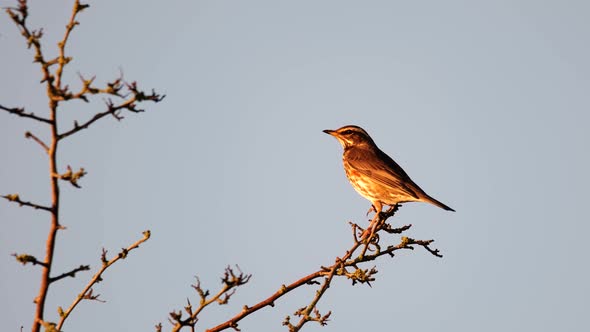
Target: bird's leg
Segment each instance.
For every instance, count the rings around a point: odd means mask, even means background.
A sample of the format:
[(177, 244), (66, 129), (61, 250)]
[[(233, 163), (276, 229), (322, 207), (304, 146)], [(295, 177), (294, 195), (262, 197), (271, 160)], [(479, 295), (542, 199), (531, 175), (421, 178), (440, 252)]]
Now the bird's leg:
[(378, 202), (373, 202), (372, 206), (373, 210), (374, 208), (375, 214), (370, 224), (372, 226), (373, 232), (375, 227), (375, 226), (380, 218), (380, 214), (382, 211), (383, 206), (381, 202), (377, 201)]
[(371, 244), (374, 244), (377, 248), (379, 239), (376, 233), (379, 227), (382, 223), (382, 211), (383, 205), (378, 201), (373, 203), (372, 208), (375, 212), (374, 216), (366, 230), (362, 233), (361, 237), (361, 241), (364, 245), (359, 257), (363, 257)]
[(380, 212), (375, 214), (375, 217), (374, 217), (366, 231), (370, 231), (370, 233), (368, 239), (370, 241), (372, 237), (373, 237), (380, 222)]
[(378, 213), (377, 212), (377, 210), (373, 204), (372, 204), (368, 211), (367, 210), (366, 216), (367, 216), (372, 212)]
[(364, 240), (367, 235), (371, 235), (368, 238), (368, 242), (372, 238), (375, 232), (375, 231), (380, 219), (380, 215), (383, 207), (381, 202), (378, 201), (373, 203), (367, 214), (373, 209), (375, 212), (375, 214), (369, 225), (369, 227), (365, 230), (361, 236), (361, 239)]

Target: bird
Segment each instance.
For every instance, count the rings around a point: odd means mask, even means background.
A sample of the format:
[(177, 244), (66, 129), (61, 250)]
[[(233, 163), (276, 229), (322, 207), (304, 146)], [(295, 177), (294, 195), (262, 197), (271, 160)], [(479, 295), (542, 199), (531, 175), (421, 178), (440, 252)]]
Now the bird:
[(430, 203), (445, 210), (451, 211), (455, 210), (430, 196), (416, 184), (400, 166), (390, 157), (380, 149), (366, 131), (359, 126), (348, 125), (335, 130), (324, 130), (323, 132), (333, 136), (337, 139), (344, 149), (342, 157), (343, 165), (347, 178), (354, 189), (362, 196), (371, 202), (372, 206), (368, 213), (373, 209), (376, 213), (373, 223), (384, 206), (394, 206), (400, 203), (413, 202), (423, 202)]

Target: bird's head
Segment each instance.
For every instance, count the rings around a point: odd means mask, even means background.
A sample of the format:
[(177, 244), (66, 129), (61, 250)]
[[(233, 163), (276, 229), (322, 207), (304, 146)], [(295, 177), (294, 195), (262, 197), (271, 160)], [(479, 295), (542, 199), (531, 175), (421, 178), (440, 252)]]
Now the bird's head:
[(348, 125), (340, 128), (336, 130), (324, 130), (324, 132), (333, 136), (340, 142), (344, 149), (346, 149), (352, 146), (374, 146), (375, 144), (373, 140), (365, 130), (360, 127), (352, 125)]

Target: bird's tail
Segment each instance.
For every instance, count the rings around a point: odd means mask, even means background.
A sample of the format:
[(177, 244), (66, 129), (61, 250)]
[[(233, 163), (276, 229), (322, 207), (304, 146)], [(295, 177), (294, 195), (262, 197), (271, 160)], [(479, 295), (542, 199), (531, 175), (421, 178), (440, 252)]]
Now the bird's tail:
[(426, 194), (423, 198), (425, 202), (427, 202), (437, 206), (445, 210), (451, 211), (455, 212), (455, 210), (446, 205), (439, 201), (427, 195)]

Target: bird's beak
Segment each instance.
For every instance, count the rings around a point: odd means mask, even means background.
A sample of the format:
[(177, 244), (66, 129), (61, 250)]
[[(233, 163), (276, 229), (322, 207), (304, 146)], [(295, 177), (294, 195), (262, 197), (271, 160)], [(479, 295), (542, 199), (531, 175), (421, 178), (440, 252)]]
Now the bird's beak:
[(333, 136), (337, 136), (337, 135), (336, 131), (327, 129), (322, 131), (325, 133)]

